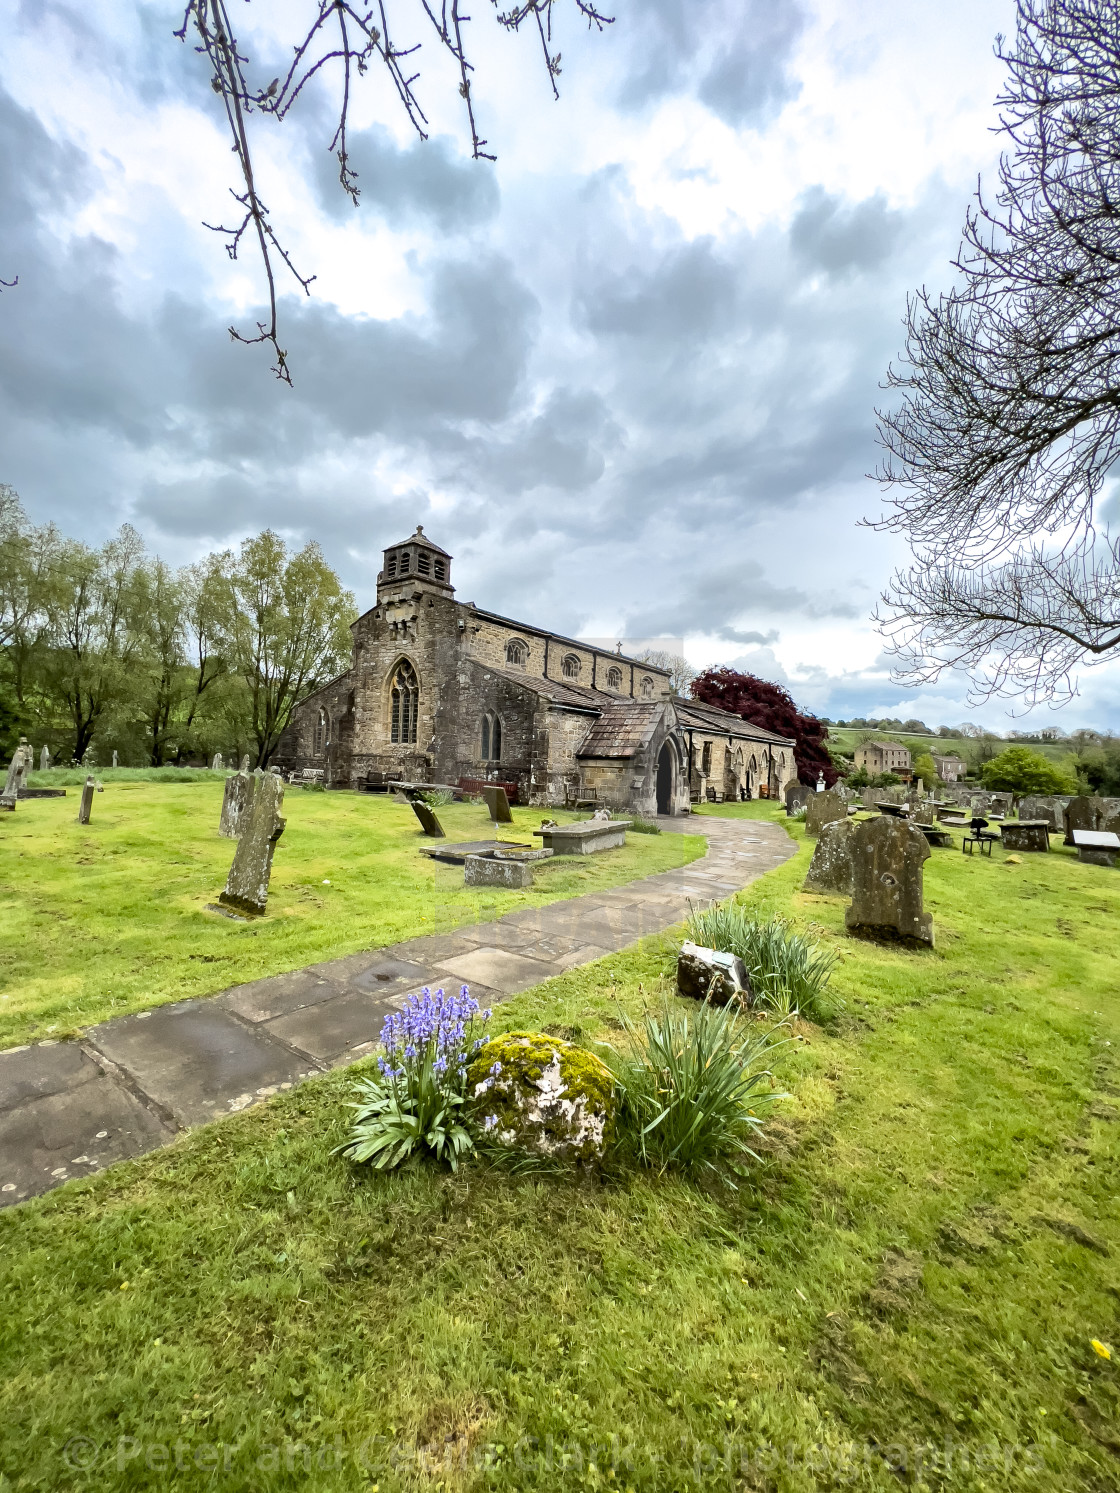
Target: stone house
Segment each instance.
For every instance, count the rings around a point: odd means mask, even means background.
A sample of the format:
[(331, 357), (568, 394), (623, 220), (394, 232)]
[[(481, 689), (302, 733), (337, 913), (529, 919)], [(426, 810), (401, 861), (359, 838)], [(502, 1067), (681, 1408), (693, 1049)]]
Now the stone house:
[(860, 744), (855, 750), (854, 761), (857, 768), (864, 768), (869, 775), (878, 776), (888, 772), (908, 780), (912, 772), (911, 754), (908, 748), (896, 742), (883, 740), (871, 740)]
[(672, 696), (667, 670), (456, 600), (451, 580), (452, 557), (418, 529), (410, 538), (385, 549), (374, 603), (353, 625), (352, 667), (299, 704), (272, 760), (282, 770), (320, 769), (333, 787), (379, 788), (392, 779), (470, 787), (501, 782), (515, 802), (559, 805), (586, 802), (642, 814), (683, 812), (695, 797), (779, 796), (796, 771), (792, 742), (718, 709)]
[(935, 767), (939, 778), (946, 784), (955, 783), (963, 779), (967, 772), (967, 764), (957, 756), (951, 755), (932, 754)]

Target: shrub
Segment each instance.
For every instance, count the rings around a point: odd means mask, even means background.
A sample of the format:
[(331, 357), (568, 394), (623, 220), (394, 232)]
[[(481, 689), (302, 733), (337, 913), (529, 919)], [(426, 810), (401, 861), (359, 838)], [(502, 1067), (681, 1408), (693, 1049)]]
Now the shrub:
[(424, 988), (419, 995), (410, 995), (403, 1010), (386, 1017), (381, 1036), (386, 1054), (378, 1058), (378, 1077), (359, 1081), (355, 1087), (361, 1101), (352, 1105), (356, 1117), (348, 1140), (334, 1150), (357, 1162), (371, 1162), (377, 1169), (393, 1169), (415, 1153), (427, 1151), (456, 1169), (461, 1156), (472, 1148), (472, 1137), (463, 1120), (468, 1059), (484, 1044), (473, 1034), (476, 1015), (482, 1024), (490, 1019), (490, 1010), (481, 1012), (465, 984), (457, 997)]
[(654, 822), (646, 819), (639, 815), (630, 815), (612, 812), (611, 819), (629, 820), (629, 827), (632, 832), (644, 834), (660, 834), (662, 831), (660, 826)]
[(987, 789), (1022, 794), (1050, 795), (1076, 792), (1078, 786), (1041, 754), (1021, 745), (1008, 748), (982, 766), (980, 774), (982, 784)]
[(646, 1013), (639, 1028), (623, 1013), (623, 1022), (633, 1047), (629, 1055), (614, 1054), (613, 1065), (620, 1093), (619, 1133), (645, 1165), (695, 1174), (741, 1172), (746, 1157), (757, 1157), (750, 1143), (764, 1123), (756, 1111), (783, 1095), (774, 1092), (769, 1069), (760, 1065), (774, 1045), (771, 1035), (751, 1032), (731, 1007), (718, 1008), (707, 1003), (684, 1010), (674, 1009), (664, 999), (659, 1013)]
[(454, 795), (451, 791), (444, 789), (432, 789), (423, 791), (420, 796), (425, 803), (433, 810), (451, 804), (454, 800)]
[(812, 1021), (822, 1021), (830, 1012), (825, 992), (836, 957), (808, 938), (791, 930), (785, 919), (776, 917), (764, 922), (753, 920), (743, 908), (730, 902), (692, 913), (687, 922), (689, 937), (699, 945), (740, 956), (749, 974), (757, 1003), (783, 1016), (798, 1012)]

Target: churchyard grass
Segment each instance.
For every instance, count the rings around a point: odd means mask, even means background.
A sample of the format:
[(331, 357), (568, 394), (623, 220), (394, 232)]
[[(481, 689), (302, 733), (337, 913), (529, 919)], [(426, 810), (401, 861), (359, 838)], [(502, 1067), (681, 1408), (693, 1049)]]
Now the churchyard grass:
[[(699, 836), (629, 836), (626, 848), (595, 856), (563, 857), (537, 865), (532, 890), (464, 889), (462, 867), (440, 866), (418, 852), (425, 841), (411, 808), (383, 795), (286, 791), (283, 811), (288, 824), (276, 850), (267, 917), (248, 924), (205, 911), (225, 886), (236, 843), (217, 834), (225, 777), (217, 774), (190, 784), (106, 779), (105, 791), (94, 796), (91, 824), (77, 825), (78, 797), (24, 801), (0, 825), (0, 1047), (65, 1035), (112, 1016), (215, 992), (228, 986), (554, 900), (620, 885), (641, 876), (685, 864), (706, 851)], [(505, 838), (533, 844), (532, 831), (551, 811), (514, 808), (514, 822), (495, 835), (483, 804), (457, 804), (438, 811), (449, 841)]]
[[(513, 1174), (471, 1160), (455, 1175), (428, 1164), (385, 1176), (352, 1168), (328, 1152), (346, 1133), (351, 1073), (329, 1074), (256, 1109), (185, 1136), (171, 1147), (0, 1214), (0, 1464), (9, 1488), (357, 1489), (746, 1490), (805, 1493), (832, 1486), (953, 1493), (1104, 1493), (1115, 1486), (1120, 1224), (1117, 922), (1120, 876), (1061, 852), (988, 862), (936, 850), (926, 865), (926, 905), (935, 914), (937, 949), (913, 954), (844, 937), (843, 900), (801, 894), (810, 847), (795, 824), (800, 854), (738, 897), (753, 916), (782, 915), (838, 955), (831, 988), (844, 1003), (832, 1027), (804, 1027), (774, 1056), (775, 1083), (791, 1095), (774, 1107), (765, 1162), (734, 1190), (620, 1166), (599, 1180)], [(572, 972), (496, 1007), (494, 1028), (544, 1029), (584, 1044), (626, 1042), (619, 1007), (636, 1020), (671, 984), (674, 942), (666, 936)]]

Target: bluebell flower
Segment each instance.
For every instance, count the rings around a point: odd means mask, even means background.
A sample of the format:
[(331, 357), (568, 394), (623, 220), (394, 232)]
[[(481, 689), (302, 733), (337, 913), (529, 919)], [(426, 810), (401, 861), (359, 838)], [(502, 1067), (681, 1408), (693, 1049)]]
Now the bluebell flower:
[(498, 1125), (498, 1117), (492, 1114), (485, 1117), (483, 1124), (484, 1131), (489, 1132)]

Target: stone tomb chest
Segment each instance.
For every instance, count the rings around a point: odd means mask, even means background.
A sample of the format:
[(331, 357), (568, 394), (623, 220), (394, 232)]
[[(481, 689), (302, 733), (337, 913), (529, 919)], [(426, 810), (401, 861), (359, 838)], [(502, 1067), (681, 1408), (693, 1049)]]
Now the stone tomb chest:
[(1006, 823), (1001, 826), (1001, 841), (1004, 849), (1013, 851), (1036, 852), (1048, 852), (1049, 848), (1050, 820), (1021, 820), (1016, 823)]
[(539, 828), (532, 833), (541, 837), (543, 846), (558, 855), (575, 854), (587, 855), (625, 846), (626, 840), (625, 832), (631, 822), (627, 820), (593, 820)]

